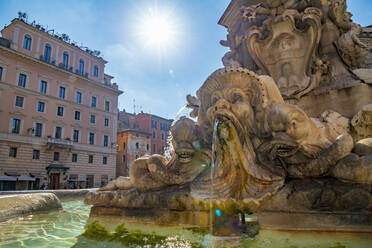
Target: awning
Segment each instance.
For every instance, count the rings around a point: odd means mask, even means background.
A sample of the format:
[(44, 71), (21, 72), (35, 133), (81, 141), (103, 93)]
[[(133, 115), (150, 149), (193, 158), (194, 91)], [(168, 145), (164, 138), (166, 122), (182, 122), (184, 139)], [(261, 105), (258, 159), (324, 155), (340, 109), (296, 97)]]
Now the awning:
[(38, 173), (30, 173), (30, 176), (33, 177), (38, 178), (42, 178), (43, 177), (42, 174)]
[(35, 181), (35, 178), (23, 175), (22, 175), (18, 177), (18, 181)]
[(20, 176), (20, 174), (12, 172), (5, 172), (4, 174), (8, 176), (16, 177)]
[(17, 179), (17, 177), (15, 177), (4, 175), (0, 175), (0, 181), (16, 181)]
[(69, 170), (69, 167), (63, 166), (65, 165), (54, 164), (50, 164), (50, 165), (46, 167), (46, 170), (56, 169), (65, 170)]

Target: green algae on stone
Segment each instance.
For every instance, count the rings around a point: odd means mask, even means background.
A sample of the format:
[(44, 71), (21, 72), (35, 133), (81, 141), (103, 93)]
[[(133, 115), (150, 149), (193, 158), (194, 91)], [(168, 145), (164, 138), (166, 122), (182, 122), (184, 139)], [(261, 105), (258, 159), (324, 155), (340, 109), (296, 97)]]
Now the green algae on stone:
[(114, 233), (110, 233), (107, 229), (96, 221), (87, 225), (86, 229), (82, 236), (88, 239), (101, 242), (103, 241), (110, 242), (120, 243), (124, 247), (177, 247), (203, 248), (202, 245), (197, 243), (188, 241), (178, 236), (167, 237), (167, 236), (155, 234), (155, 233), (147, 234), (149, 233), (143, 233), (139, 230), (132, 231), (128, 231), (124, 224), (117, 226)]

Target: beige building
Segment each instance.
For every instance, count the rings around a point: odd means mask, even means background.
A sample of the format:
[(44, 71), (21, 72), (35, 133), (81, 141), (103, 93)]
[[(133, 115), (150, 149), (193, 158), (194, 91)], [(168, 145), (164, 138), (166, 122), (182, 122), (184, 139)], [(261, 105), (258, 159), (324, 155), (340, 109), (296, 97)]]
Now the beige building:
[(40, 188), (43, 184), (49, 188), (92, 187), (98, 187), (115, 177), (116, 159), (116, 149), (117, 111), (118, 97), (122, 92), (110, 81), (114, 77), (104, 74), (104, 67), (107, 62), (89, 49), (83, 50), (63, 37), (47, 33), (42, 27), (29, 24), (19, 19), (15, 19), (1, 31), (0, 46), (0, 190), (25, 189)]

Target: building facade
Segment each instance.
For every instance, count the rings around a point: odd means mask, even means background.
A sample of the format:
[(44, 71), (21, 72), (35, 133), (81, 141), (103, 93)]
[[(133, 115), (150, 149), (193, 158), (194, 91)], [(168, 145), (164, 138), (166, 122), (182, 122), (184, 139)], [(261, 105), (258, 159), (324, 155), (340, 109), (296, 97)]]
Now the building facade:
[(117, 169), (117, 176), (126, 176), (131, 164), (136, 158), (137, 153), (130, 151), (134, 156), (130, 155), (125, 147), (128, 143), (129, 137), (132, 137), (132, 141), (135, 145), (136, 142), (146, 144), (146, 149), (141, 150), (141, 152), (138, 151), (141, 156), (147, 154), (163, 154), (167, 146), (167, 142), (171, 125), (173, 120), (142, 112), (138, 114), (129, 113), (124, 110), (119, 112), (118, 117), (118, 132), (117, 136), (118, 144)]
[(142, 156), (151, 154), (151, 147), (150, 149), (151, 143), (151, 133), (139, 130), (133, 129), (126, 129), (123, 131), (119, 131), (117, 135), (118, 148), (117, 159), (117, 163), (116, 174), (122, 176), (129, 176), (129, 168), (133, 162), (135, 160)]
[(0, 190), (36, 189), (44, 185), (48, 188), (98, 187), (115, 177), (116, 161), (116, 141), (118, 96), (122, 93), (116, 84), (111, 83), (112, 77), (104, 73), (106, 61), (87, 50), (83, 50), (55, 35), (51, 35), (44, 30), (34, 25), (29, 24), (19, 19), (15, 19), (1, 31), (2, 37), (0, 41)]

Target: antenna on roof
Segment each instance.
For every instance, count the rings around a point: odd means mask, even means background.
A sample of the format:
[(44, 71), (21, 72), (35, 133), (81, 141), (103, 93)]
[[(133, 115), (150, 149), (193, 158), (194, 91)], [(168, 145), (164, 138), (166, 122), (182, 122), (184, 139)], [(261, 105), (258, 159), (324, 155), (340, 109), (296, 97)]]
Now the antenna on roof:
[(133, 99), (133, 113), (136, 114), (136, 110), (135, 99)]

